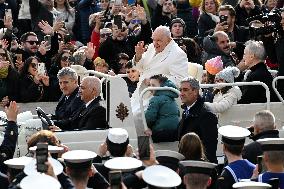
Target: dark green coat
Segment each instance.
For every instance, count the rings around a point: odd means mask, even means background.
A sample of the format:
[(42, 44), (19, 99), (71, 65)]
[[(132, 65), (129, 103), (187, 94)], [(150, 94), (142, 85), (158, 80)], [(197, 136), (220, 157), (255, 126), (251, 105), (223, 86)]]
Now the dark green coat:
[[(178, 98), (178, 95), (176, 93), (169, 91), (156, 91), (153, 97), (149, 100), (149, 105), (145, 113), (145, 116), (148, 127), (154, 132), (160, 130), (172, 130), (170, 131), (177, 129), (179, 121), (179, 115), (180, 115), (178, 106), (176, 102), (175, 103), (175, 98)], [(162, 84), (161, 87), (172, 87), (176, 89), (176, 86), (169, 80), (168, 80)]]

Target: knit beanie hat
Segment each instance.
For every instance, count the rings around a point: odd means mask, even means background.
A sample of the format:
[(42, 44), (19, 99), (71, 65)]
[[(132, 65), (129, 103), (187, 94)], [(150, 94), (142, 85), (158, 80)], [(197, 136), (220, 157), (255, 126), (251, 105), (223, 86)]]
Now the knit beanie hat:
[(222, 79), (226, 81), (228, 83), (232, 83), (234, 82), (234, 78), (238, 77), (240, 73), (240, 70), (236, 67), (228, 67), (224, 69), (217, 74), (216, 73), (215, 79)]
[(170, 25), (170, 29), (171, 29), (173, 24), (178, 23), (179, 23), (183, 26), (183, 30), (185, 31), (185, 27), (186, 27), (184, 20), (181, 18), (175, 18), (173, 19), (172, 20)]
[(212, 75), (215, 75), (220, 72), (223, 68), (223, 63), (221, 57), (222, 56), (217, 56), (217, 57), (210, 59), (206, 61), (205, 66), (206, 71)]

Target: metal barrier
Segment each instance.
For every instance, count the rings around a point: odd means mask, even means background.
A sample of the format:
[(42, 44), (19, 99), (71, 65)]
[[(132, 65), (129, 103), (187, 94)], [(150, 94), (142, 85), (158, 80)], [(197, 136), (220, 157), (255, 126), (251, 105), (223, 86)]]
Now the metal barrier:
[(148, 129), (147, 128), (147, 125), (145, 115), (143, 104), (143, 96), (144, 96), (146, 92), (151, 91), (171, 91), (179, 95), (180, 93), (177, 89), (170, 87), (150, 87), (146, 88), (140, 93), (139, 100), (141, 113), (143, 125), (144, 126), (144, 130)]
[(203, 88), (208, 88), (222, 86), (222, 87), (229, 86), (247, 86), (260, 85), (264, 87), (266, 91), (266, 98), (267, 100), (266, 105), (266, 109), (269, 110), (270, 110), (270, 92), (268, 87), (265, 83), (258, 81), (255, 81), (251, 82), (242, 82), (230, 83), (226, 83), (210, 84), (200, 84), (200, 87)]
[(276, 83), (278, 79), (279, 80), (284, 79), (284, 76), (278, 76), (274, 78), (272, 82), (272, 87), (276, 94), (279, 99), (282, 103), (284, 106), (284, 101), (281, 95), (278, 91), (276, 87)]

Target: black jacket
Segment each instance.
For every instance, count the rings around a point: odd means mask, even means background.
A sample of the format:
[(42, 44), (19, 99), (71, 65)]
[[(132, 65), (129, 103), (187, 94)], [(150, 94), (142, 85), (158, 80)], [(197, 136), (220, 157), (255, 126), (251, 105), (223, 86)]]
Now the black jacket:
[(190, 107), (190, 112), (188, 116), (186, 116), (185, 112), (183, 113), (182, 118), (179, 124), (178, 132), (178, 136), (179, 140), (181, 139), (184, 134), (191, 132), (195, 132), (200, 138), (204, 145), (207, 159), (211, 162), (217, 163), (216, 153), (218, 140), (218, 133), (217, 128), (218, 120), (215, 114), (210, 111), (204, 104), (203, 100), (200, 96), (191, 109)]
[[(271, 101), (276, 101), (276, 97), (274, 91), (273, 93), (272, 85), (272, 81), (273, 79), (265, 64), (261, 62), (257, 64), (250, 68), (251, 72), (249, 73), (247, 77), (246, 82), (259, 81), (265, 83), (269, 88), (271, 96)], [(261, 86), (244, 86), (240, 89), (242, 89), (242, 97), (238, 103), (240, 104), (259, 103), (264, 103), (267, 101), (266, 96), (265, 89)]]
[(106, 120), (106, 109), (100, 105), (100, 97), (98, 97), (92, 101), (88, 106), (87, 108), (83, 105), (80, 110), (73, 115), (71, 119), (71, 124), (69, 128), (83, 130), (89, 130), (102, 129), (106, 129), (108, 128), (108, 124)]
[(65, 95), (62, 95), (59, 101), (55, 110), (55, 115), (51, 118), (55, 120), (54, 123), (54, 124), (62, 129), (67, 130), (68, 130), (68, 128), (64, 128), (65, 125), (68, 125), (68, 122), (70, 122), (70, 117), (76, 113), (84, 104), (79, 95), (78, 96), (79, 87), (77, 87), (70, 96), (69, 96), (67, 100)]
[[(18, 137), (18, 127), (16, 123), (12, 121), (8, 121), (7, 126), (4, 137), (4, 139), (0, 147), (0, 168), (4, 168), (3, 167), (3, 162), (6, 160), (13, 158), (13, 157), (15, 150)], [(1, 169), (0, 170), (1, 172)]]
[(248, 143), (250, 144), (245, 145), (242, 154), (243, 158), (246, 159), (255, 164), (257, 163), (257, 156), (259, 156), (263, 154), (263, 152), (261, 148), (261, 145), (257, 142), (256, 141), (260, 139), (269, 138), (279, 138), (279, 131), (277, 130), (266, 130), (268, 131), (264, 131), (256, 135), (251, 138), (254, 142)]
[(20, 78), (20, 102), (39, 102), (37, 101), (45, 102), (49, 101), (49, 92), (50, 94), (49, 87), (47, 86), (42, 85), (44, 84), (36, 84), (33, 79), (32, 76), (28, 75), (21, 75)]
[(170, 26), (171, 22), (172, 19), (174, 18), (172, 14), (169, 18), (169, 16), (166, 16), (162, 15), (162, 6), (159, 4), (157, 4), (157, 6), (155, 10), (154, 9), (151, 21), (151, 26), (154, 31), (158, 26), (162, 25), (163, 26)]
[(214, 22), (210, 16), (206, 13), (205, 12), (201, 14), (198, 21), (198, 28), (199, 36), (203, 38), (204, 37), (208, 35), (209, 33), (213, 32), (213, 31), (216, 26), (216, 22)]

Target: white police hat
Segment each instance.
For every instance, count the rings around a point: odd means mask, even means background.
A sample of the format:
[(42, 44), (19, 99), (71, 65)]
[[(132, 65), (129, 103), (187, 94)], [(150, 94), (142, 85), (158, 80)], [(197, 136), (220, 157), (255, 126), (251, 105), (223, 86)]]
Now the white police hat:
[(184, 168), (183, 172), (186, 174), (193, 173), (198, 173), (210, 175), (212, 171), (217, 165), (217, 164), (212, 163), (204, 161), (187, 160), (185, 161), (180, 161), (180, 163)]
[(36, 175), (31, 175), (24, 177), (20, 183), (20, 188), (23, 189), (59, 189), (61, 188), (59, 181), (52, 177), (48, 175), (44, 174), (40, 174)]
[(284, 138), (267, 138), (263, 139), (260, 139), (256, 141), (261, 144), (261, 147), (263, 151), (284, 151)]
[(178, 167), (179, 160), (180, 161), (185, 159), (185, 157), (183, 155), (177, 152), (169, 150), (158, 150), (154, 152), (156, 153), (155, 154), (156, 158), (160, 165), (166, 166), (166, 167), (170, 168), (175, 171)]
[[(64, 151), (64, 148), (60, 146), (58, 146), (48, 145), (48, 151), (51, 153), (59, 153)], [(33, 146), (29, 148), (29, 151), (35, 152), (37, 148), (37, 146)]]
[(104, 163), (104, 166), (110, 169), (114, 170), (129, 171), (138, 168), (142, 166), (142, 161), (135, 158), (129, 157), (116, 157), (109, 160)]
[(108, 137), (107, 135), (108, 140), (112, 142), (112, 143), (119, 144), (125, 143), (128, 139), (128, 133), (125, 129), (119, 128), (111, 128), (110, 130), (109, 128)]
[(24, 169), (25, 165), (29, 164), (33, 159), (32, 157), (22, 156), (23, 157), (15, 158), (4, 161), (4, 165), (5, 163), (9, 168), (18, 169)]
[(222, 136), (222, 142), (226, 144), (237, 145), (241, 145), (245, 143), (245, 138), (251, 134), (249, 130), (245, 128), (239, 127), (240, 126), (226, 125), (228, 126), (223, 126), (218, 129), (219, 134), (223, 135)]
[(181, 179), (179, 175), (174, 171), (170, 169), (167, 167), (160, 165), (155, 165), (147, 167), (143, 172), (142, 175), (143, 180), (148, 184), (156, 187), (165, 188), (175, 187), (180, 185), (181, 183)]
[(233, 183), (233, 188), (249, 189), (262, 189), (271, 188), (271, 185), (270, 185), (266, 183), (257, 182), (251, 181), (246, 181), (244, 182), (238, 182), (234, 184)]
[(86, 168), (91, 166), (92, 162), (92, 161), (97, 155), (96, 153), (91, 151), (85, 150), (71, 150), (73, 151), (69, 151), (63, 154), (62, 157), (64, 160), (64, 161), (68, 167), (77, 168)]
[[(27, 175), (36, 175), (40, 174), (37, 170), (36, 159), (32, 159), (26, 166), (25, 164), (24, 173)], [(48, 160), (53, 168), (54, 174), (57, 175), (61, 174), (63, 171), (63, 167), (61, 163), (57, 160), (52, 158), (48, 158)]]

